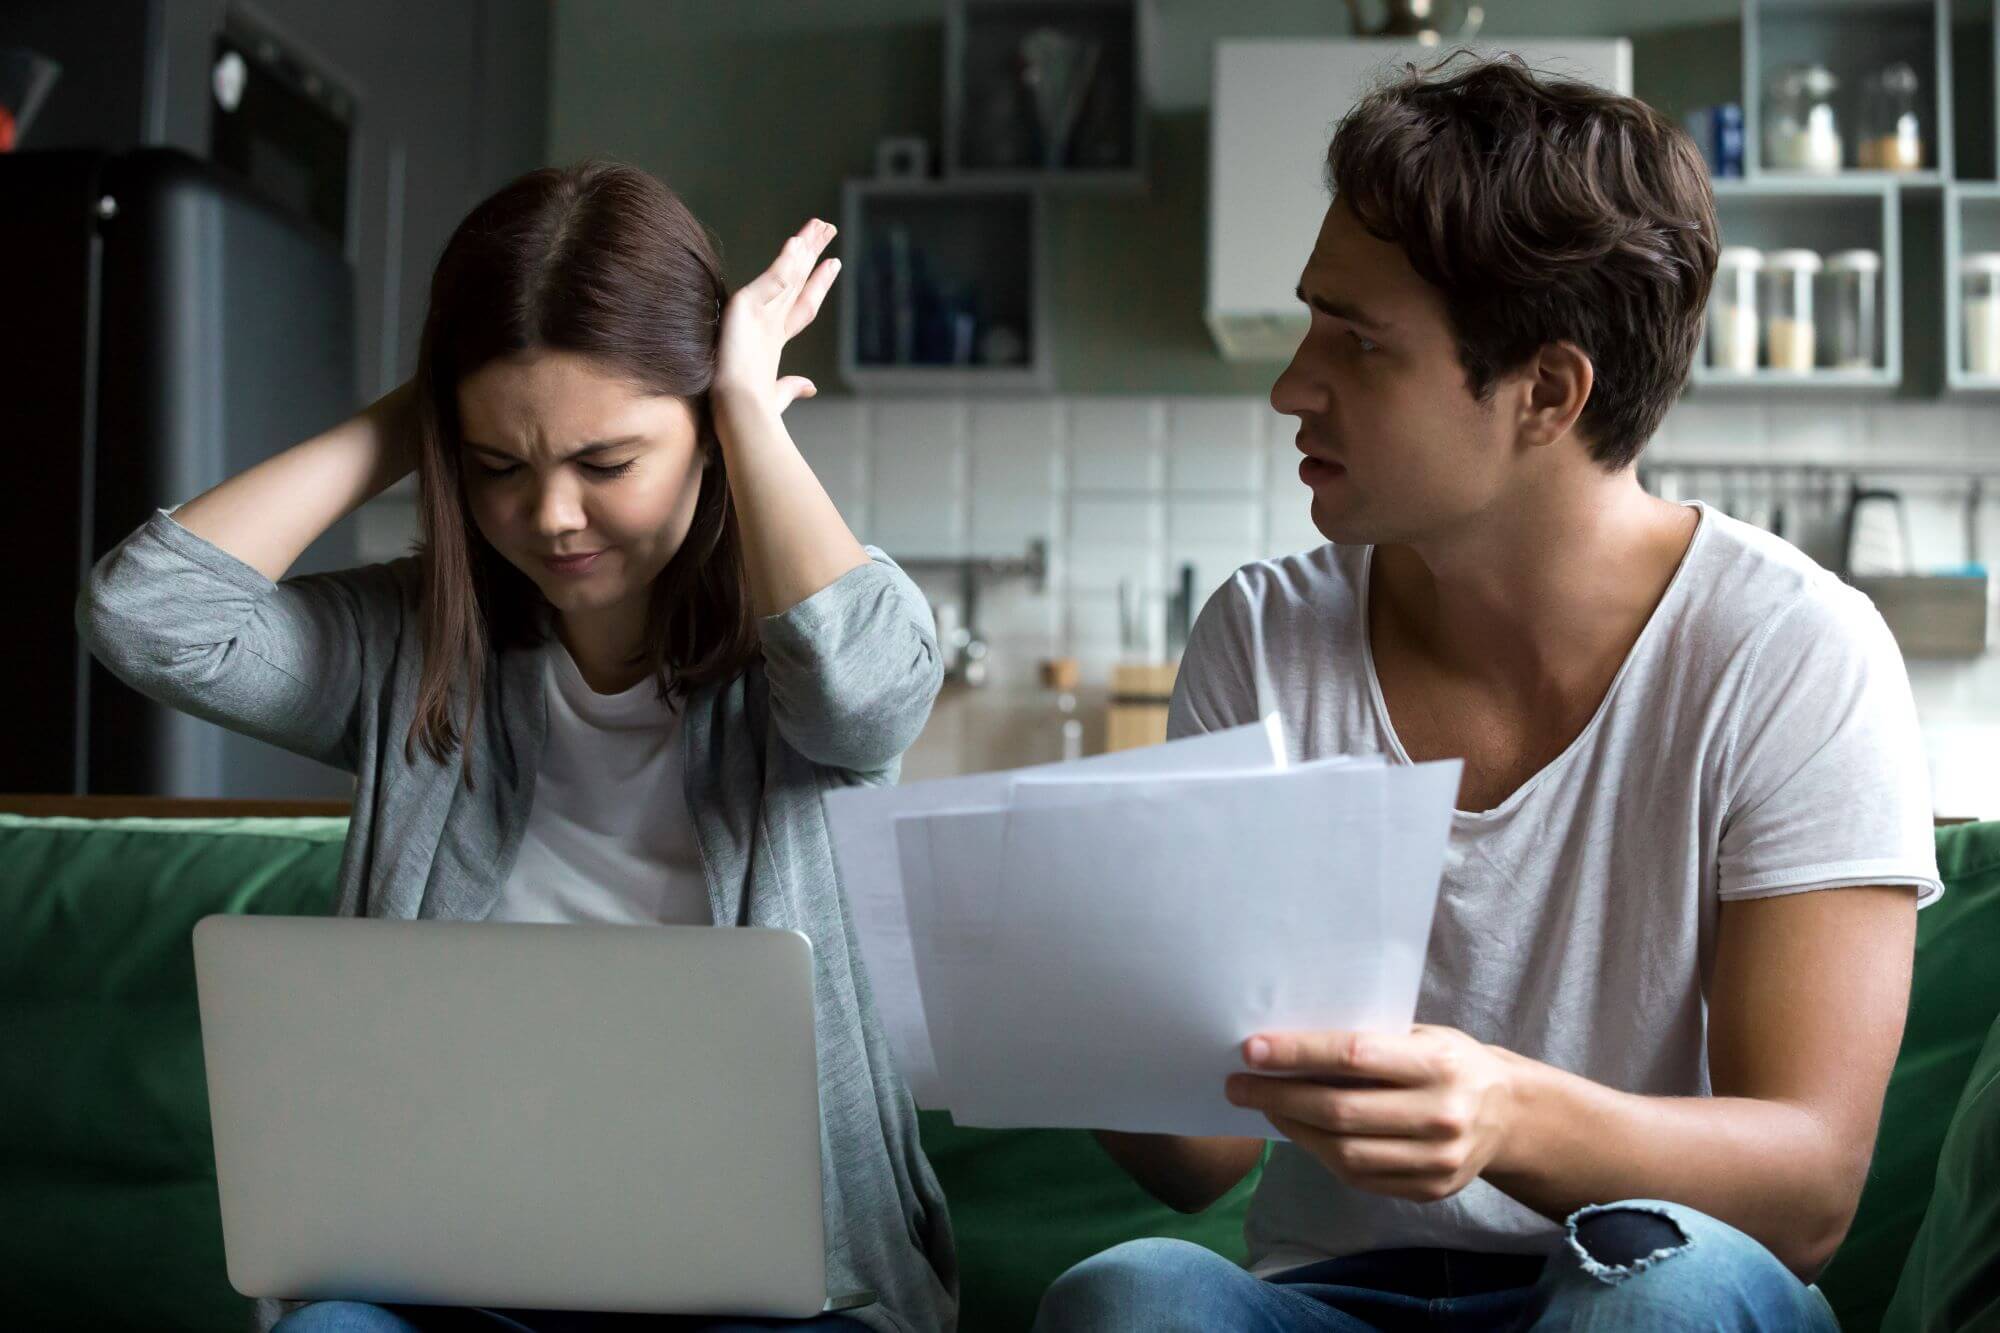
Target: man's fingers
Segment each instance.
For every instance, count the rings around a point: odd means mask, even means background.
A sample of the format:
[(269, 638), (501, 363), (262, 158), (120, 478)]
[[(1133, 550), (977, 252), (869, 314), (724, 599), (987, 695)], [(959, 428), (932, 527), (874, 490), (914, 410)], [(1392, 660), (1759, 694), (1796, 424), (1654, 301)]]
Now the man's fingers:
[(1261, 1072), (1285, 1073), (1317, 1078), (1343, 1078), (1407, 1085), (1431, 1082), (1439, 1076), (1439, 1044), (1421, 1028), (1407, 1034), (1346, 1032), (1337, 1030), (1257, 1034), (1242, 1045), (1246, 1065)]
[(1435, 1202), (1451, 1196), (1463, 1188), (1462, 1162), (1452, 1148), (1443, 1145), (1409, 1140), (1341, 1136), (1280, 1115), (1266, 1115), (1273, 1127), (1310, 1154), (1347, 1185), (1371, 1193), (1423, 1202)]
[[(1456, 1106), (1450, 1098), (1428, 1091), (1413, 1091), (1397, 1088), (1333, 1088), (1298, 1080), (1266, 1079), (1248, 1075), (1235, 1076), (1248, 1084), (1273, 1084), (1279, 1089), (1279, 1104), (1288, 1103), (1323, 1129), (1342, 1135), (1392, 1137), (1434, 1142), (1452, 1139), (1470, 1130), (1471, 1113)], [(1286, 1087), (1315, 1089), (1308, 1093), (1283, 1097)]]

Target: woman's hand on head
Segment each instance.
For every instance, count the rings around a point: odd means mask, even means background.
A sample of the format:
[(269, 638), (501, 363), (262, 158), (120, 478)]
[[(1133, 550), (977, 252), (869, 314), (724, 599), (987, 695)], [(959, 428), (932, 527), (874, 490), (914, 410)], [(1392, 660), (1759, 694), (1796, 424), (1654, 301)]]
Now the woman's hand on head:
[(833, 225), (814, 218), (787, 241), (770, 267), (731, 297), (724, 311), (713, 391), (718, 397), (764, 403), (781, 412), (798, 398), (814, 396), (817, 388), (805, 377), (777, 375), (783, 345), (811, 323), (839, 271), (840, 260), (819, 258), (838, 230)]

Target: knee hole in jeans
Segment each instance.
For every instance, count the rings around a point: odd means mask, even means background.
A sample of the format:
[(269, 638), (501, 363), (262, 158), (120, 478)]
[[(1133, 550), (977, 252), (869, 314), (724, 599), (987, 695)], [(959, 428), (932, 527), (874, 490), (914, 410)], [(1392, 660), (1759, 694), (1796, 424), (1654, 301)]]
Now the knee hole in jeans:
[(1682, 1248), (1688, 1244), (1688, 1237), (1674, 1221), (1663, 1214), (1639, 1208), (1609, 1208), (1580, 1217), (1574, 1225), (1576, 1243), (1588, 1258), (1607, 1268), (1626, 1268), (1666, 1251)]

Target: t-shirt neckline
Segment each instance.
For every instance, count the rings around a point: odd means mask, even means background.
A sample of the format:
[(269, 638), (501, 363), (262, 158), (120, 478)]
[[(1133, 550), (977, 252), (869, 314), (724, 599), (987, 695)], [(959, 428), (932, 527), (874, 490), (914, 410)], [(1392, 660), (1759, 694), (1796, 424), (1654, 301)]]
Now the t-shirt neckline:
[(603, 694), (592, 689), (560, 638), (551, 633), (546, 644), (553, 685), (563, 696), (571, 711), (593, 727), (606, 730), (625, 730), (670, 725), (674, 719), (674, 710), (659, 701), (657, 679), (650, 675), (631, 686), (614, 694)]
[[(1697, 512), (1697, 526), (1667, 586), (1621, 664), (1591, 718), (1564, 750), (1515, 788), (1502, 802), (1486, 811), (1453, 810), (1454, 823), (1474, 824), (1498, 819), (1512, 812), (1555, 772), (1568, 764), (1600, 727), (1632, 666), (1659, 633), (1687, 580), (1688, 572), (1712, 525), (1710, 508), (1698, 500), (1680, 502)], [(1395, 763), (1414, 764), (1397, 733), (1377, 673), (1370, 631), (1369, 601), (1372, 588), (1372, 565), (1376, 546), (1364, 547), (1359, 574), (1358, 607), (1358, 632), (1371, 705)]]

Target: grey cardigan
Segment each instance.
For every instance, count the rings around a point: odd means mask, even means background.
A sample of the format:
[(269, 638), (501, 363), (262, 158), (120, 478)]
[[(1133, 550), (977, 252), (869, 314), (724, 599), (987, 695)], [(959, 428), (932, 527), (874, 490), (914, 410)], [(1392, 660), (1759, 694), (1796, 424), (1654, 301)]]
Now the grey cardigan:
[[(922, 730), (942, 677), (928, 603), (895, 563), (871, 548), (872, 560), (782, 614), (760, 621), (764, 659), (728, 683), (695, 690), (684, 706), (685, 789), (717, 924), (800, 929), (813, 942), (828, 1281), (833, 1291), (874, 1290), (880, 1303), (853, 1313), (881, 1333), (926, 1333), (956, 1325), (957, 1274), (945, 1202), (919, 1142), (915, 1107), (889, 1056), (848, 912), (836, 881), (820, 793), (835, 785), (894, 781), (901, 754)], [(339, 876), (338, 912), (389, 918), (483, 919), (511, 869), (529, 813), (546, 722), (541, 647), (498, 651), (490, 661), (471, 744), (476, 790), (466, 790), (458, 764), (405, 753), (421, 669), (418, 562), (414, 559), (274, 582), (160, 512), (100, 561), (80, 598), (77, 620), (86, 644), (118, 677), (153, 699), (356, 774), (356, 796)]]

